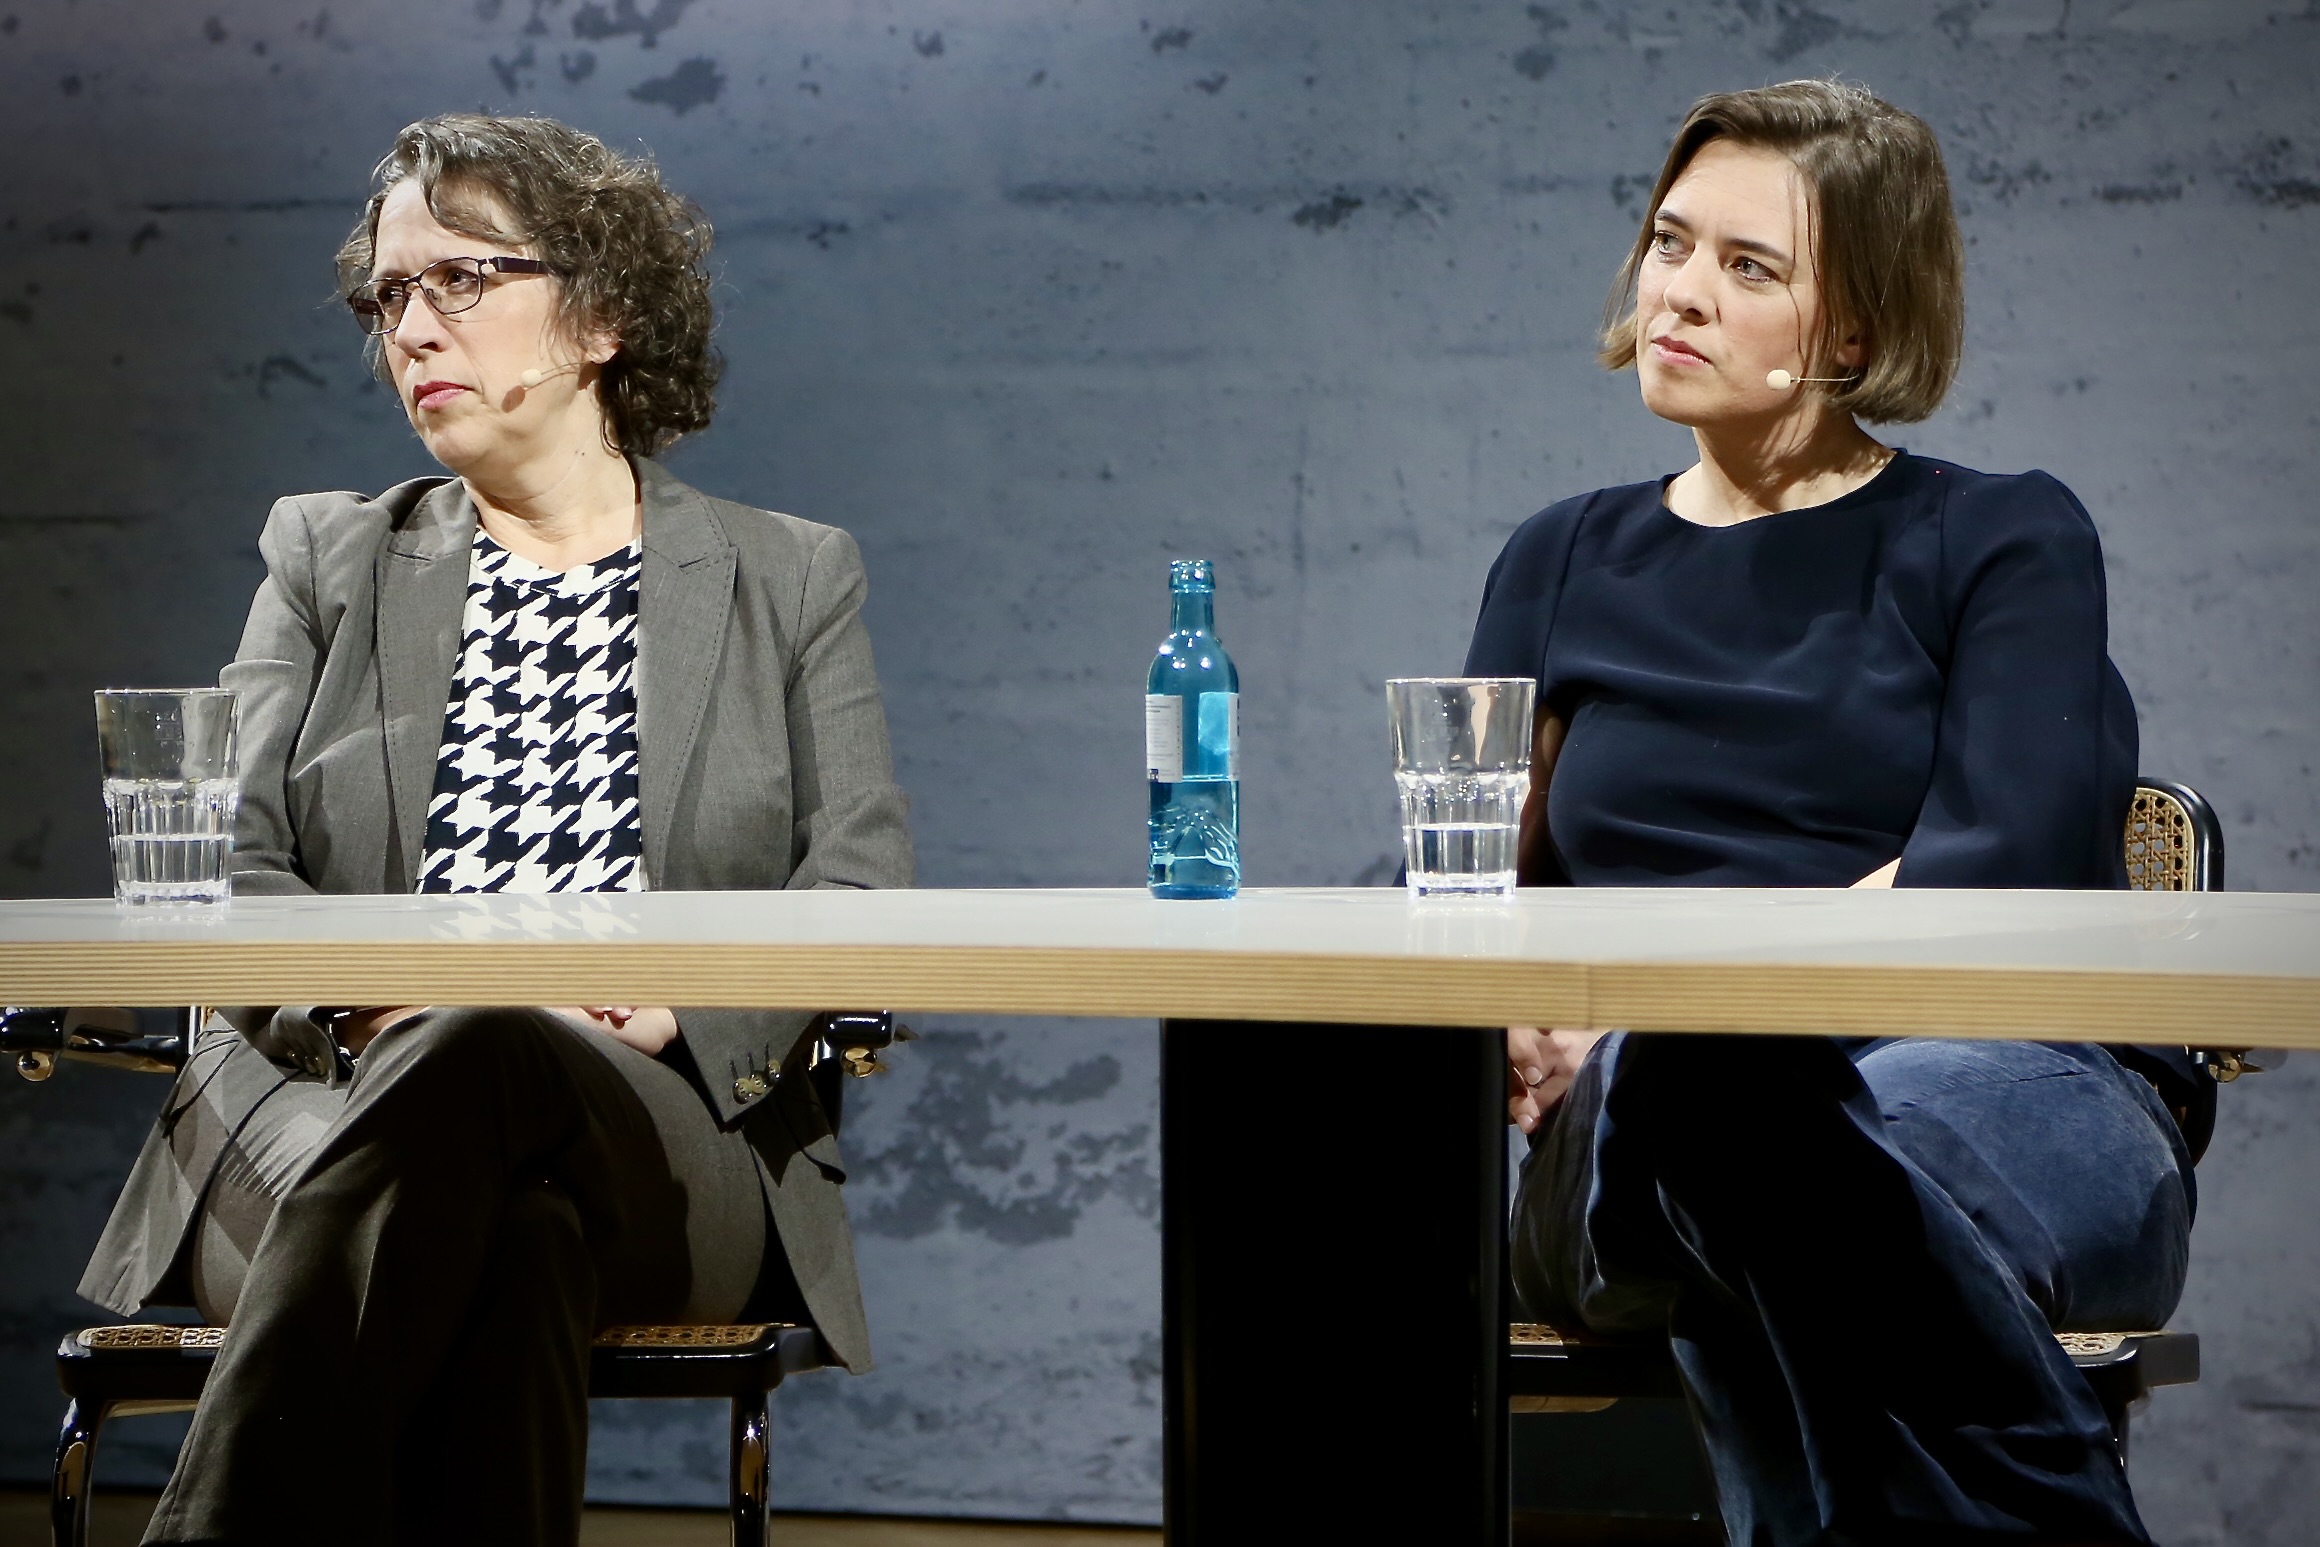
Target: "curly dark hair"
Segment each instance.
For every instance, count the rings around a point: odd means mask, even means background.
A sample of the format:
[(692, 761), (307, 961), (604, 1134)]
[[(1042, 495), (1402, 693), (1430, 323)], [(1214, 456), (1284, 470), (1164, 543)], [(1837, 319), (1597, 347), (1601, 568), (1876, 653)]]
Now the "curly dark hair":
[[(723, 361), (711, 347), (712, 312), (707, 257), (714, 233), (699, 208), (667, 188), (649, 158), (621, 156), (593, 136), (549, 118), (450, 113), (403, 128), (374, 173), (374, 191), (336, 259), (344, 293), (370, 279), (379, 210), (394, 186), (418, 178), (432, 216), (447, 229), (526, 252), (548, 263), (559, 278), (560, 323), (576, 338), (602, 330), (620, 339), (620, 351), (603, 368), (598, 386), (611, 444), (624, 453), (650, 457), (710, 422)], [(371, 340), (374, 368), (382, 360), (383, 339)]]

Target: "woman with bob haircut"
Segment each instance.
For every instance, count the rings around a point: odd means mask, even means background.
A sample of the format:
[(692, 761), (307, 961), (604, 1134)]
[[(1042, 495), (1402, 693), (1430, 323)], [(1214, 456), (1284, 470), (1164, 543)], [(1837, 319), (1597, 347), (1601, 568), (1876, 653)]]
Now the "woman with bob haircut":
[[(1880, 444), (1859, 422), (1922, 420), (1951, 386), (1963, 342), (1962, 250), (1938, 143), (1925, 124), (1851, 85), (1803, 81), (1701, 99), (1679, 128), (1607, 311), (1601, 362), (1636, 370), (1646, 408), (1693, 431), (1698, 461), (1676, 475), (1565, 499), (1524, 523), (1491, 570), (1465, 671), (1538, 681), (1534, 773), (1521, 836), (1520, 880), (1531, 885), (2118, 887), (2137, 743), (2132, 701), (2107, 655), (2103, 556), (2086, 510), (2048, 474), (1989, 475)], [(1733, 1544), (2147, 1542), (2103, 1411), (2052, 1333), (2162, 1326), (2183, 1286), (2195, 1192), (2186, 1135), (2212, 1122), (2213, 1091), (2182, 1049), (2108, 1051), (2094, 1044), (1626, 1034), (1510, 1027), (1509, 1115), (1531, 1138), (1512, 1222), (1514, 1286), (1527, 1315), (1600, 1333), (1669, 1336)], [(1894, 1328), (1932, 1357), (1884, 1357)]]
[[(909, 885), (912, 860), (861, 609), (864, 568), (844, 531), (703, 496), (652, 460), (713, 413), (708, 224), (645, 163), (547, 119), (452, 115), (400, 132), (338, 261), (347, 302), (419, 439), (451, 476), (417, 478), (369, 498), (334, 492), (280, 500), (259, 539), (267, 570), (224, 684), (239, 691), (244, 792), (232, 859), (235, 891), (258, 894), (867, 888)], [(831, 1122), (805, 1072), (810, 1014), (627, 1006), (479, 1010), (405, 1007), (233, 1009), (200, 1037), (101, 1240), (81, 1293), (119, 1312), (188, 1301), (229, 1331), (147, 1541), (571, 1544), (579, 1533), (590, 1338), (607, 1323), (811, 1319), (839, 1363), (861, 1370), (869, 1356)]]

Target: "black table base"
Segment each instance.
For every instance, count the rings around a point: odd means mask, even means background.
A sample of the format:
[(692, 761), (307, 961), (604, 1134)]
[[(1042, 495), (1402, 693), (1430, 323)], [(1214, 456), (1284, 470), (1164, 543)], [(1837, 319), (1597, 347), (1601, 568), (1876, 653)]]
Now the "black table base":
[(1165, 1526), (1170, 1547), (1297, 1540), (1389, 1540), (1502, 1544), (1508, 1541), (1506, 1323), (1502, 1292), (1506, 1204), (1503, 1031), (1171, 1020), (1162, 1024), (1162, 1138), (1166, 1425)]

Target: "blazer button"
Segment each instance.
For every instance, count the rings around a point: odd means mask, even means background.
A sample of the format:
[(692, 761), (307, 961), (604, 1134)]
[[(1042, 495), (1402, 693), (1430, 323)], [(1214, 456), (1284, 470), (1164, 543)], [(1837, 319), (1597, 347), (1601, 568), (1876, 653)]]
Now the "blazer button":
[(736, 1078), (733, 1088), (734, 1096), (738, 1102), (746, 1103), (765, 1095), (771, 1087), (764, 1077), (753, 1073)]

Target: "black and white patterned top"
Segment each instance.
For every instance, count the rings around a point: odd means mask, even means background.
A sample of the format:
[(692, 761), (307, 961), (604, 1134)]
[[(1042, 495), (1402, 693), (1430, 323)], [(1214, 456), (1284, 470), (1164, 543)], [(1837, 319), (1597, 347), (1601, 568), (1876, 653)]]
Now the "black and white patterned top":
[(472, 550), (462, 632), (430, 804), (418, 889), (422, 892), (550, 892), (644, 890), (635, 685), (637, 604), (642, 544), (558, 574), (494, 543), (479, 525)]

